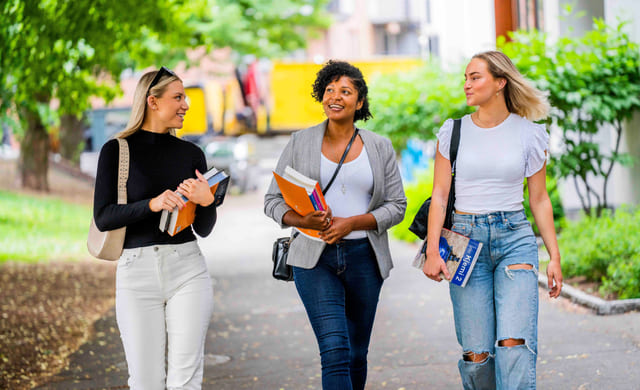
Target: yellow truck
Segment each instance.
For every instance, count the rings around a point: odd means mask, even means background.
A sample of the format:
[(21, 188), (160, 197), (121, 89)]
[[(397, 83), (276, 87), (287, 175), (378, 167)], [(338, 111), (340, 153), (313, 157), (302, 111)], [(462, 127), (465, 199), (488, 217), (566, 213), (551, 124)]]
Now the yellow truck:
[[(283, 61), (274, 61), (270, 71), (266, 74), (261, 75), (265, 84), (261, 89), (266, 96), (261, 96), (259, 105), (253, 109), (249, 105), (244, 86), (235, 77), (222, 84), (217, 81), (209, 81), (201, 85), (188, 86), (185, 90), (191, 101), (191, 106), (185, 117), (185, 123), (177, 135), (184, 136), (200, 136), (209, 132), (227, 135), (238, 135), (247, 133), (268, 134), (286, 133), (308, 127), (325, 119), (322, 106), (311, 97), (311, 86), (321, 65), (307, 62)], [(408, 70), (422, 65), (422, 60), (415, 58), (381, 58), (371, 60), (350, 62), (360, 69), (368, 82), (381, 74)]]

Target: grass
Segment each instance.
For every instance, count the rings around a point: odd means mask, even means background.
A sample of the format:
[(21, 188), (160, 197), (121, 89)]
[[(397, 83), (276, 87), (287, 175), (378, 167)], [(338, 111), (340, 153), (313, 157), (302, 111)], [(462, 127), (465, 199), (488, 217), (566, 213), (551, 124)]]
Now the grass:
[[(91, 208), (85, 198), (89, 191), (64, 177), (55, 184), (59, 188), (46, 196), (15, 190), (0, 190), (0, 287), (0, 385), (0, 389), (9, 388), (18, 390), (29, 389), (49, 381), (51, 376), (68, 365), (70, 355), (92, 336), (94, 322), (113, 306), (115, 283), (115, 264), (111, 262), (85, 261), (72, 261), (89, 258), (86, 242), (91, 215)], [(58, 197), (62, 195), (83, 203), (78, 205)]]
[(83, 205), (76, 205), (60, 200), (33, 196), (4, 191), (0, 191), (0, 264), (7, 261), (28, 262), (48, 261), (60, 259), (69, 260), (75, 260), (87, 257), (86, 242), (91, 216), (91, 210), (89, 206)]

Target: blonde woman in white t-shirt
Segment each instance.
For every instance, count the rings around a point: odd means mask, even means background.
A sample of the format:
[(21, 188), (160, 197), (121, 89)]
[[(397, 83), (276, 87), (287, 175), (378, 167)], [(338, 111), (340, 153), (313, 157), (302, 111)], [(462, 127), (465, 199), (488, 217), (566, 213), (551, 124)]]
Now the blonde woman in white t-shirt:
[[(546, 188), (546, 158), (548, 146), (548, 135), (544, 126), (531, 122), (548, 116), (549, 105), (544, 95), (527, 82), (506, 55), (497, 51), (488, 51), (474, 56), (466, 67), (464, 89), (468, 105), (478, 106), (475, 112), (462, 118), (459, 149), (456, 162), (455, 199), (452, 230), (482, 242), (484, 247), (465, 288), (450, 284), (457, 338), (462, 348), (462, 357), (458, 364), (464, 389), (536, 389), (536, 375), (538, 300), (538, 256), (536, 240), (523, 208), (523, 181), (527, 180), (531, 210), (550, 257), (547, 272), (550, 298), (558, 297), (563, 284), (551, 203)], [(433, 192), (428, 223), (427, 258), (422, 272), (432, 280), (441, 281), (440, 274), (451, 277), (438, 251), (439, 233), (444, 223), (451, 176), (449, 150), (453, 121), (448, 119), (438, 133)]]

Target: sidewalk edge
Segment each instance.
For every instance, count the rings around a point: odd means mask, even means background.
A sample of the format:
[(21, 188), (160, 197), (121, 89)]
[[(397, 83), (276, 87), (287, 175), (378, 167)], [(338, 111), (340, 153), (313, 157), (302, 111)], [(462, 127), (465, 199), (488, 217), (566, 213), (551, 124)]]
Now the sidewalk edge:
[[(573, 302), (589, 308), (599, 315), (605, 315), (620, 314), (635, 310), (640, 310), (640, 299), (628, 299), (613, 301), (607, 301), (589, 294), (569, 285), (563, 285), (561, 295), (562, 296), (569, 299)], [(547, 276), (541, 273), (538, 276), (538, 284), (546, 290), (548, 290)]]

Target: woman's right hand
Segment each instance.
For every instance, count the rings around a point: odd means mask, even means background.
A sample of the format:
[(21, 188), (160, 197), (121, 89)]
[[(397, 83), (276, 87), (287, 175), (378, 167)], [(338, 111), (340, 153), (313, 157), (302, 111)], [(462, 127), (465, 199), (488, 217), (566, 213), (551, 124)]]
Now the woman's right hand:
[(326, 229), (330, 227), (332, 218), (331, 210), (330, 209), (326, 211), (315, 211), (306, 215), (302, 217), (300, 227), (308, 228), (321, 231)]
[(283, 217), (283, 223), (289, 226), (319, 230), (321, 231), (326, 229), (331, 226), (332, 216), (331, 210), (329, 209), (325, 211), (315, 211), (303, 216), (292, 210), (287, 211)]
[(152, 212), (158, 212), (164, 210), (172, 211), (177, 205), (181, 210), (186, 204), (180, 195), (174, 191), (169, 190), (165, 190), (164, 192), (149, 201), (149, 207)]
[(438, 282), (442, 281), (441, 274), (443, 274), (447, 280), (450, 280), (450, 275), (448, 270), (444, 261), (440, 256), (438, 252), (431, 252), (427, 251), (425, 263), (423, 267), (423, 272), (428, 278)]

